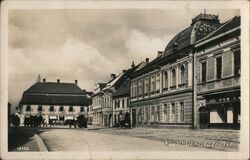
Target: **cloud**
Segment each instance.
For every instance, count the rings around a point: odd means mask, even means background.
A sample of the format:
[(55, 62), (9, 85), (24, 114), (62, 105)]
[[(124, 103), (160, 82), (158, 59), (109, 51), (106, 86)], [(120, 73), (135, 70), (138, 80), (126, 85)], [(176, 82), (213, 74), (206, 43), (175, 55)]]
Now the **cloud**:
[(126, 45), (129, 50), (128, 54), (130, 58), (131, 59), (132, 59), (136, 62), (144, 61), (145, 58), (150, 58), (150, 60), (154, 59), (157, 55), (157, 51), (164, 50), (169, 38), (165, 38), (153, 37), (148, 36), (144, 33), (138, 30), (132, 30), (130, 33), (130, 35), (126, 42)]
[[(35, 83), (39, 73), (43, 78), (47, 78), (48, 81), (56, 81), (56, 79), (60, 78), (62, 82), (72, 82), (76, 79), (78, 79), (80, 87), (90, 90), (94, 87), (94, 80), (107, 81), (109, 74), (117, 69), (115, 63), (104, 56), (95, 48), (83, 42), (75, 40), (76, 39), (69, 38), (61, 47), (56, 50), (30, 50), (18, 49), (14, 48), (9, 50), (9, 89), (10, 97), (16, 97), (12, 100), (18, 101), (20, 100), (22, 92)], [(13, 88), (12, 85), (19, 84)]]

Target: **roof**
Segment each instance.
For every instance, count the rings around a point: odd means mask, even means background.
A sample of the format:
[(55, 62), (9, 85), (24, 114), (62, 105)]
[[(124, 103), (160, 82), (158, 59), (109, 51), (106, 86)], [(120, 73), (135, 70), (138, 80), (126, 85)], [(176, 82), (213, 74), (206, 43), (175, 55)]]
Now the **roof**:
[(25, 93), (39, 93), (56, 94), (83, 94), (83, 92), (79, 86), (76, 85), (78, 84), (72, 83), (65, 83), (47, 82), (37, 82), (27, 90), (26, 89)]
[(23, 93), (22, 98), (20, 102), (20, 104), (34, 104), (55, 105), (87, 105), (91, 103), (91, 99), (87, 97), (81, 89), (80, 87), (73, 83), (65, 83), (45, 82), (38, 82), (33, 85), (27, 90)]
[(177, 34), (168, 44), (165, 49), (164, 52), (163, 56), (166, 56), (172, 54), (178, 54), (179, 52), (180, 51), (190, 46), (208, 34), (213, 31), (220, 25), (218, 17), (219, 16), (207, 14), (201, 14), (193, 18), (191, 25)]
[(100, 90), (101, 90), (106, 87), (107, 83), (98, 83), (100, 88)]
[(84, 95), (73, 96), (71, 95), (57, 95), (39, 94), (24, 94), (20, 102), (20, 104), (32, 104), (55, 105), (87, 105), (91, 104), (91, 98), (88, 98)]
[(125, 74), (123, 73), (122, 73), (116, 77), (109, 82), (108, 83), (105, 88), (102, 89), (105, 89), (103, 90), (108, 89), (114, 86), (119, 79)]
[(131, 80), (127, 79), (124, 81), (123, 82), (119, 88), (113, 93), (113, 97), (115, 98), (116, 97), (123, 96), (127, 96), (125, 95), (129, 96), (130, 88), (130, 81)]
[(218, 16), (209, 14), (201, 14), (192, 19), (192, 21), (191, 25), (183, 30), (177, 34), (173, 38), (167, 45), (162, 55), (163, 56), (158, 56), (153, 60), (140, 69), (134, 72), (135, 73), (131, 76), (134, 78), (159, 68), (160, 67), (169, 63), (171, 63), (185, 56), (187, 56), (187, 54), (183, 54), (183, 53), (187, 53), (193, 49), (193, 45), (198, 41), (213, 31), (217, 29), (220, 25), (219, 21)]
[(240, 16), (235, 16), (235, 17), (229, 20), (222, 24), (215, 30), (203, 38), (196, 43), (198, 43), (202, 42), (210, 38), (218, 36), (218, 35), (226, 33), (226, 32), (231, 30), (240, 26), (241, 22), (240, 20)]

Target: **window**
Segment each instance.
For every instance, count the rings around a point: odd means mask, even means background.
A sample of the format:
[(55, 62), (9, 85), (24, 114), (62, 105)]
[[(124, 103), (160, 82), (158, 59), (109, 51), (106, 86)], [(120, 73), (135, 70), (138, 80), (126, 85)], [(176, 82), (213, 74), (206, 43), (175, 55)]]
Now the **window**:
[(129, 98), (127, 98), (127, 107), (129, 107)]
[(124, 99), (122, 99), (122, 108), (124, 108), (125, 104)]
[(160, 88), (160, 74), (157, 74), (156, 79), (156, 90), (159, 90)]
[(240, 67), (241, 63), (240, 56), (240, 52), (235, 52), (234, 55), (234, 75), (239, 75), (240, 73)]
[(139, 81), (139, 96), (143, 94), (143, 90), (142, 85), (143, 85), (142, 81), (143, 80)]
[(201, 82), (206, 82), (206, 62), (202, 62), (201, 65)]
[(216, 75), (217, 79), (220, 79), (222, 75), (222, 57), (218, 57), (217, 59), (216, 57)]
[(38, 107), (38, 112), (41, 112), (42, 110), (42, 106), (40, 104)]
[(144, 88), (144, 92), (145, 94), (148, 93), (149, 89), (149, 78), (146, 78), (144, 83), (145, 87)]
[(50, 112), (54, 112), (54, 107), (55, 106), (51, 105), (49, 110)]
[(172, 119), (171, 117), (173, 123), (174, 121), (175, 123), (175, 113), (176, 115), (175, 110), (175, 103), (170, 104), (172, 105)]
[(180, 102), (180, 122), (184, 122), (184, 102)]
[(64, 111), (64, 106), (60, 106), (59, 111), (62, 112)]
[(156, 87), (155, 76), (152, 76), (151, 79), (151, 92), (154, 91), (155, 91)]
[(70, 106), (69, 108), (69, 112), (73, 112), (73, 106)]
[(168, 88), (168, 74), (166, 70), (164, 73), (164, 88)]
[(84, 112), (84, 106), (81, 106), (80, 111), (83, 112)]
[(31, 106), (29, 105), (26, 106), (26, 110), (27, 112), (31, 111)]
[(180, 78), (181, 82), (179, 83), (183, 84), (186, 83), (185, 77), (186, 79), (185, 75), (185, 71), (186, 73), (185, 68), (183, 64), (180, 69)]
[(172, 69), (172, 86), (176, 86), (176, 73), (175, 69)]
[(120, 100), (117, 100), (117, 107), (120, 108)]

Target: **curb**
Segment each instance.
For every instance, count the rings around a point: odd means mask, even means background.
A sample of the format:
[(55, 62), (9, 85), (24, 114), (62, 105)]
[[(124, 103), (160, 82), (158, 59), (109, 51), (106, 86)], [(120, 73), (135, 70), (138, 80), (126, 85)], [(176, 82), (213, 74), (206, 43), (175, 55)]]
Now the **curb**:
[(34, 138), (36, 139), (38, 146), (39, 150), (44, 152), (48, 152), (48, 150), (43, 141), (41, 137), (36, 134), (34, 134)]

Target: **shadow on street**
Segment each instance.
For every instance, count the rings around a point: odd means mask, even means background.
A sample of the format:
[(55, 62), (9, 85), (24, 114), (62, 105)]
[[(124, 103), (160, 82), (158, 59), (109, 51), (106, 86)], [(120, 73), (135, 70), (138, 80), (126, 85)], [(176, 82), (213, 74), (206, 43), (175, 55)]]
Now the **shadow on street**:
[[(33, 138), (34, 134), (38, 134), (38, 135), (44, 131), (41, 131), (34, 128), (16, 127), (10, 127), (8, 133), (8, 151), (39, 151), (39, 150), (36, 143)], [(30, 147), (31, 146), (33, 147)]]

